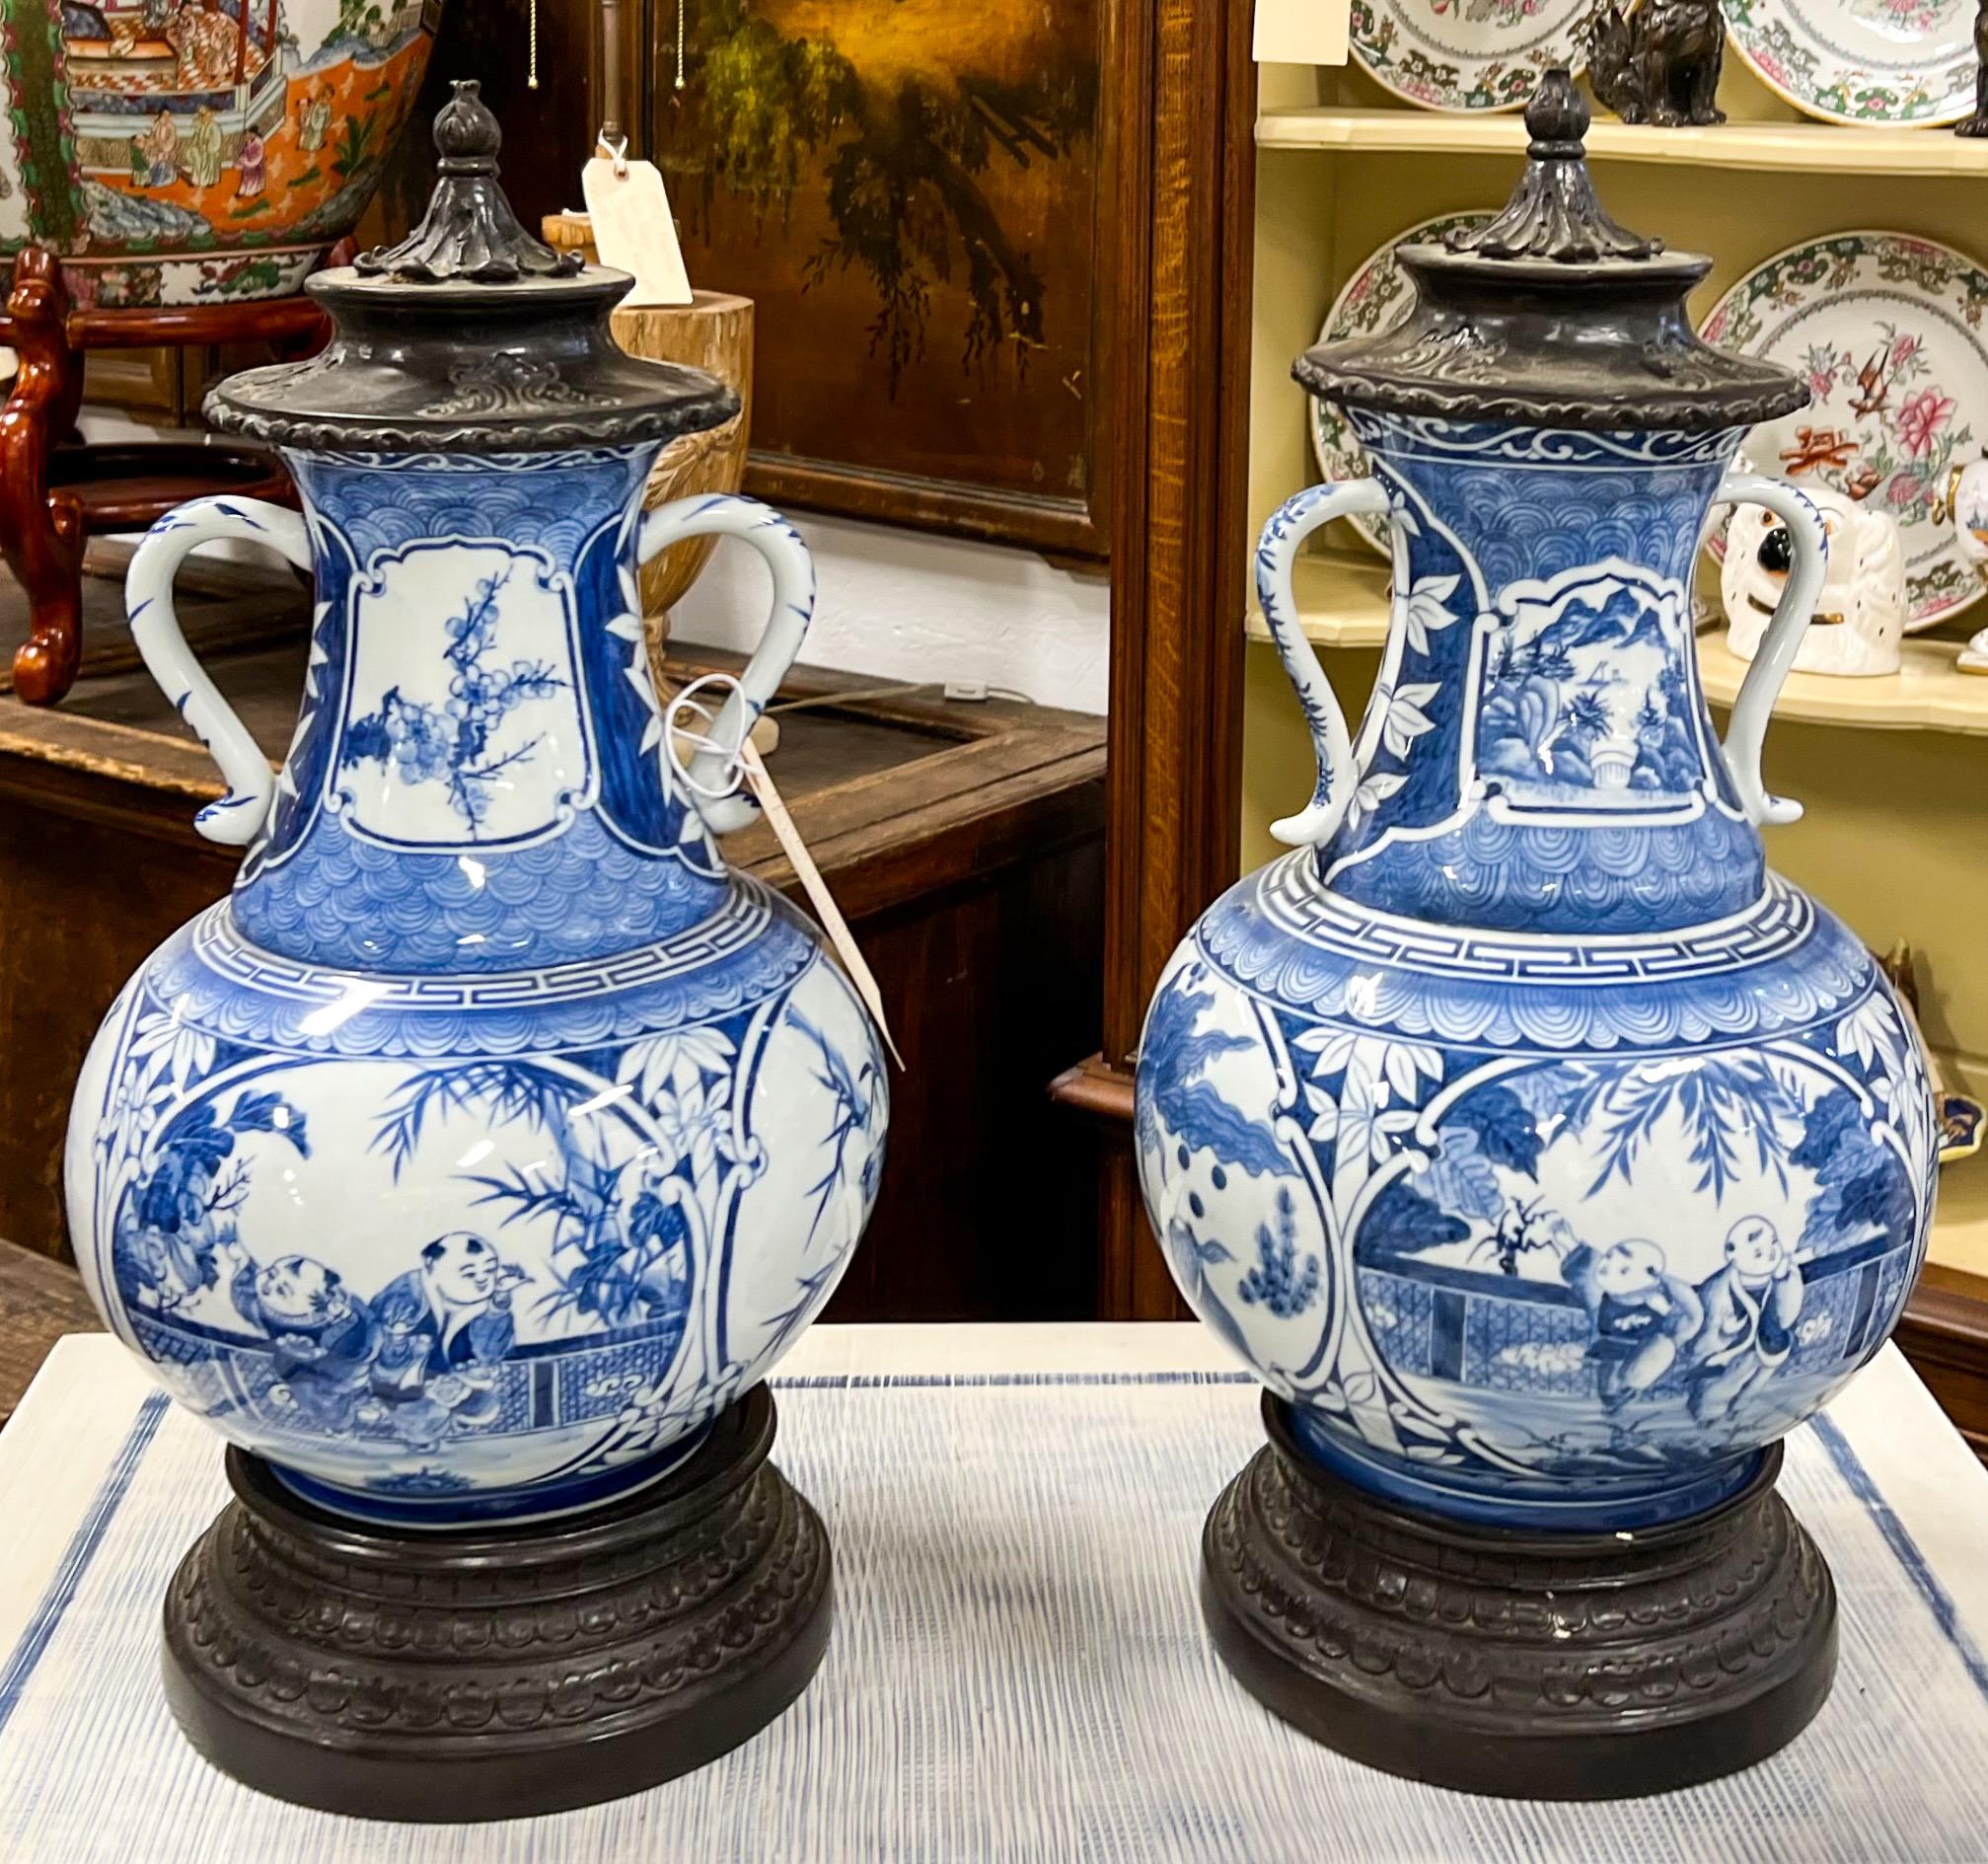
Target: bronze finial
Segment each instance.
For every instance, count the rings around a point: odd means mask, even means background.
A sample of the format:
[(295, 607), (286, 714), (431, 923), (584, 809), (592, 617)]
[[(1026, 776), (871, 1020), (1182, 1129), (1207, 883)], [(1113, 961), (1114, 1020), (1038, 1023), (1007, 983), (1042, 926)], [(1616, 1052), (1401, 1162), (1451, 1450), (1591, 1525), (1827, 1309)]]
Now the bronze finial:
[(374, 249), (354, 261), (358, 272), (393, 282), (420, 285), (457, 281), (499, 284), (535, 277), (560, 277), (574, 275), (583, 264), (578, 253), (559, 253), (528, 232), (518, 221), (497, 180), (501, 130), (496, 118), (480, 99), (478, 80), (459, 80), (452, 83), (453, 96), (434, 118), (433, 139), (439, 157), (437, 183), (420, 223), (399, 245)]
[(1663, 243), (1622, 229), (1602, 208), (1585, 161), (1584, 136), (1590, 120), (1589, 110), (1566, 68), (1546, 72), (1523, 116), (1530, 135), (1527, 168), (1503, 211), (1484, 227), (1453, 229), (1444, 242), (1450, 251), (1497, 260), (1542, 259), (1569, 263), (1649, 259), (1661, 252)]

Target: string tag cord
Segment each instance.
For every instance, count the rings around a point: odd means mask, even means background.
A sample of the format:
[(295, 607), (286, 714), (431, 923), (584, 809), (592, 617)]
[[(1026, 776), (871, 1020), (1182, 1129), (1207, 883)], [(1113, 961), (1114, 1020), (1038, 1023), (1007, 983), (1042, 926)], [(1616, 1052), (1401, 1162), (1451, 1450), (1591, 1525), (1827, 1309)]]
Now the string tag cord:
[[(890, 1028), (876, 981), (757, 747), (751, 742), (749, 723), (736, 749), (724, 750), (710, 740), (717, 716), (698, 695), (711, 687), (738, 693), (738, 681), (728, 674), (705, 674), (677, 692), (665, 706), (665, 753), (671, 773), (691, 796), (705, 803), (734, 794), (743, 783), (754, 795), (780, 848), (798, 877), (816, 917), (901, 1073), (905, 1065)], [(699, 760), (723, 773), (716, 783), (696, 775), (690, 765)], [(693, 729), (683, 721), (686, 713), (702, 720), (703, 730)]]

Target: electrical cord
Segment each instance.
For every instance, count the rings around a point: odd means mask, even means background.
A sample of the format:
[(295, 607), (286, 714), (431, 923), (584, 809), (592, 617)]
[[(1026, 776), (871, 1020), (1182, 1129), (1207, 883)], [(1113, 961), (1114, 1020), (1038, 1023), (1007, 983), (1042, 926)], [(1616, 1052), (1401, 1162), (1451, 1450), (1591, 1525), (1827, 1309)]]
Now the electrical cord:
[(925, 681), (847, 689), (779, 702), (766, 707), (764, 715), (773, 716), (805, 709), (856, 705), (934, 692), (955, 703), (978, 704), (993, 699), (1033, 706), (1032, 696), (1014, 689), (982, 686), (976, 682)]
[(802, 709), (908, 696), (942, 690), (942, 682), (931, 681), (859, 689), (851, 689), (775, 703), (765, 708), (769, 716)]
[(938, 691), (946, 701), (964, 704), (980, 704), (992, 699), (1034, 706), (1032, 697), (1018, 690), (984, 686), (976, 682), (943, 682), (935, 681), (848, 690), (783, 702), (768, 708), (769, 714), (906, 696)]

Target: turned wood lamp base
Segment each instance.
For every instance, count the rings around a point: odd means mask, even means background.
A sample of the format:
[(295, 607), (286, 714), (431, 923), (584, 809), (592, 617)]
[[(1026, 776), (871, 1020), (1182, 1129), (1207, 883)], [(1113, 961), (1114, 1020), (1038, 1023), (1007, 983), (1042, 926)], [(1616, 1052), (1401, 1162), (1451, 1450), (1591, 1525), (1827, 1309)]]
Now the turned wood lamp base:
[(83, 392), (83, 357), (87, 350), (263, 340), (285, 358), (306, 356), (322, 344), (329, 327), (317, 304), (306, 296), (188, 307), (79, 309), (71, 305), (54, 253), (32, 245), (18, 255), (0, 328), (0, 343), (16, 350), (19, 367), (0, 413), (0, 554), (30, 598), (32, 634), (13, 658), (12, 688), (29, 705), (52, 705), (67, 695), (79, 671), (82, 650), (81, 582), (84, 548), (91, 536), (142, 529), (187, 498), (224, 492), (295, 503), (288, 476), (273, 453), (252, 446), (196, 440), (93, 446), (73, 440)]
[(652, 1486), (589, 1512), (502, 1529), (394, 1532), (341, 1518), (298, 1498), (260, 1458), (231, 1448), (226, 1462), (235, 1498), (184, 1557), (166, 1598), (164, 1671), (169, 1705), (191, 1743), (220, 1769), (266, 1794), (326, 1811), (396, 1821), (467, 1823), (552, 1813), (634, 1793), (710, 1761), (758, 1733), (801, 1694), (824, 1657), (830, 1627), (832, 1556), (821, 1519), (768, 1459), (776, 1427), (773, 1398), (761, 1385), (724, 1412), (690, 1460)]
[(1703, 1782), (1760, 1761), (1800, 1734), (1827, 1698), (1837, 1656), (1835, 1588), (1817, 1547), (1773, 1489), (1783, 1454), (1777, 1445), (1743, 1490), (1699, 1517), (1633, 1534), (1525, 1532), (1444, 1523), (1383, 1503), (1319, 1466), (1292, 1436), (1288, 1404), (1267, 1395), (1263, 1407), (1270, 1442), (1220, 1495), (1204, 1528), (1201, 1601), (1217, 1652), (1237, 1680), (1271, 1710), (1322, 1744), (1385, 1771), (1470, 1792), (1515, 1798), (1597, 1799), (1650, 1794)]

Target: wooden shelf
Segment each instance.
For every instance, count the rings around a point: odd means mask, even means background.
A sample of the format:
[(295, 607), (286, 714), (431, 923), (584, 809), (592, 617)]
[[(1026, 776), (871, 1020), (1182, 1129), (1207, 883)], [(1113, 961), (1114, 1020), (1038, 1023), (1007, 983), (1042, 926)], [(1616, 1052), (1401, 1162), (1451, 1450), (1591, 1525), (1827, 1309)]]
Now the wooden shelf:
[[(1300, 557), (1294, 565), (1293, 584), (1302, 631), (1317, 645), (1344, 647), (1378, 647), (1385, 639), (1391, 567), (1379, 555), (1362, 550), (1315, 552)], [(1250, 638), (1269, 641), (1269, 632), (1259, 609), (1252, 603), (1245, 626)]]
[[(1959, 642), (1911, 636), (1903, 642), (1901, 670), (1893, 676), (1852, 678), (1791, 673), (1775, 708), (1775, 717), (1868, 729), (1929, 729), (1964, 735), (1988, 735), (1988, 676), (1960, 672), (1955, 665)], [(1730, 652), (1724, 629), (1698, 636), (1699, 667), (1706, 696), (1714, 706), (1730, 706), (1749, 665)]]
[[(1853, 127), (1813, 122), (1733, 122), (1711, 128), (1661, 128), (1597, 118), (1585, 136), (1591, 159), (1714, 168), (1871, 175), (1988, 177), (1988, 140), (1962, 139), (1942, 128)], [(1305, 108), (1267, 110), (1256, 120), (1260, 148), (1388, 152), (1403, 151), (1520, 159), (1527, 141), (1521, 120), (1513, 114), (1436, 112), (1412, 109)]]

